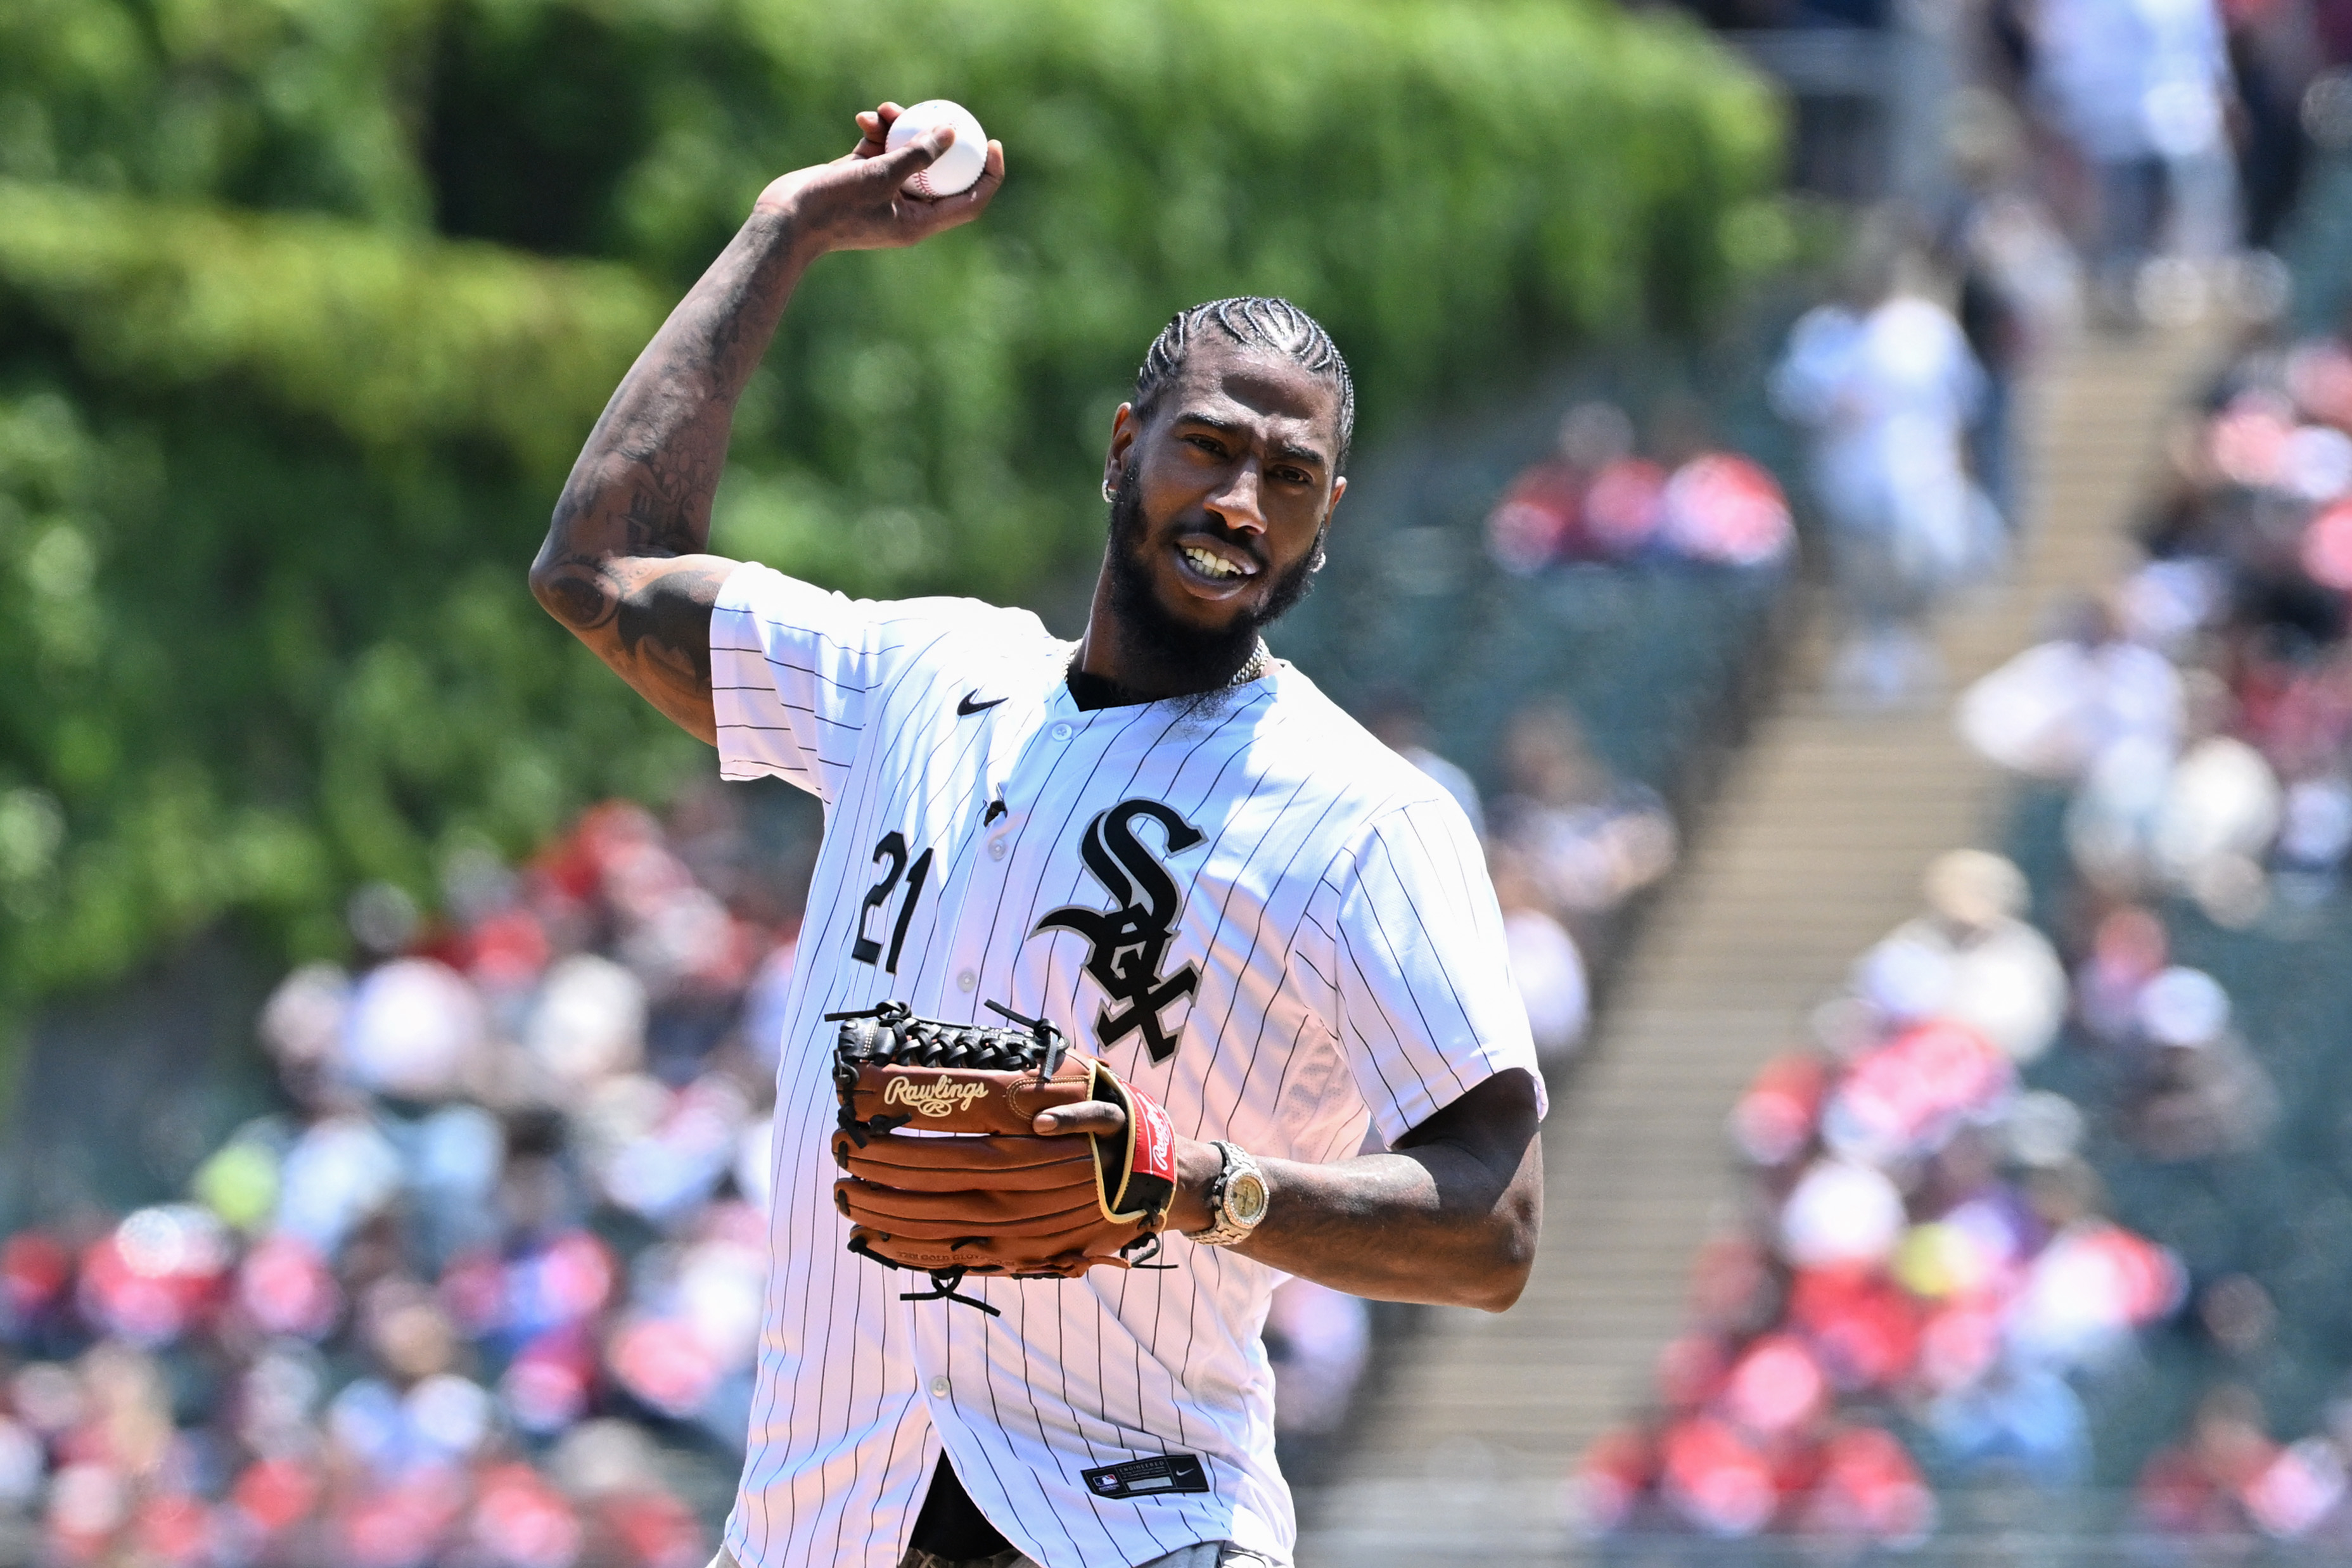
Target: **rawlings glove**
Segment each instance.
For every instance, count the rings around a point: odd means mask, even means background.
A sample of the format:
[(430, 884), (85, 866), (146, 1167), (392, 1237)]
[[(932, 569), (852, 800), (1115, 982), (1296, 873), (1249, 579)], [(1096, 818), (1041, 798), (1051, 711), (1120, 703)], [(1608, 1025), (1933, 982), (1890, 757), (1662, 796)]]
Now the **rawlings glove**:
[[(1174, 1135), (1164, 1109), (1091, 1057), (1067, 1051), (1054, 1027), (989, 1006), (1025, 1028), (1023, 1031), (916, 1019), (903, 1003), (888, 1002), (866, 1013), (839, 1015), (835, 1072), (840, 1109), (833, 1152), (845, 1174), (835, 1183), (835, 1205), (853, 1223), (849, 1249), (889, 1266), (929, 1272), (934, 1289), (905, 1299), (946, 1299), (996, 1311), (954, 1289), (967, 1274), (1069, 1279), (1097, 1266), (1135, 1267), (1154, 1256), (1175, 1180)], [(1032, 1127), (1037, 1113), (1091, 1100), (1118, 1105), (1126, 1126), (1116, 1134), (1038, 1135)]]

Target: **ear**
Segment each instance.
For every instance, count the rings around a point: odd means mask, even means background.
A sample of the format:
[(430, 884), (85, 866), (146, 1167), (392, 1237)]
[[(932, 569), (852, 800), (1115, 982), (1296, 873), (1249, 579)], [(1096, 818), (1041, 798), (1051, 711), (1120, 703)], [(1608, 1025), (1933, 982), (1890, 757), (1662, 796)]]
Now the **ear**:
[(1130, 402), (1121, 402), (1115, 413), (1110, 441), (1106, 453), (1103, 479), (1106, 494), (1115, 491), (1122, 477), (1139, 431), (1140, 421)]
[(1312, 549), (1308, 570), (1318, 573), (1326, 566), (1326, 541), (1339, 501), (1346, 492), (1347, 479), (1343, 476), (1334, 480), (1330, 500), (1318, 525)]

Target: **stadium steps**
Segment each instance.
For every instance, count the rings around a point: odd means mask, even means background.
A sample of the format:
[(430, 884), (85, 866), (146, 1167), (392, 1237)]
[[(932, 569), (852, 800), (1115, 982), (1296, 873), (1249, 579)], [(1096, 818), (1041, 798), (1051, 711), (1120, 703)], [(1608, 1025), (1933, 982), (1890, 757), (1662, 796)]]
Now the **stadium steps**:
[[(1358, 1413), (1349, 1449), (1330, 1485), (1302, 1498), (1301, 1567), (1573, 1559), (1562, 1480), (1590, 1441), (1648, 1398), (1655, 1354), (1681, 1323), (1687, 1272), (1697, 1246), (1735, 1214), (1741, 1194), (1722, 1135), (1725, 1115), (1761, 1062), (1793, 1040), (1864, 948), (1916, 909), (1917, 879), (1930, 858), (1989, 832), (1995, 778), (1954, 736), (1943, 700), (1894, 716), (1852, 717), (1818, 695), (1831, 627), (1822, 614), (1800, 643), (1784, 694), (1730, 768), (1681, 874), (1661, 897), (1618, 979), (1597, 1041), (1559, 1084), (1546, 1134), (1548, 1187), (1544, 1243), (1527, 1295), (1507, 1315), (1435, 1308)], [(2031, 642), (2058, 601), (2111, 580), (2130, 558), (2126, 529), (2167, 422), (2213, 351), (2211, 333), (2076, 342), (2059, 351), (2020, 410), (2033, 519), (2010, 578), (1948, 611), (1938, 639), (1954, 687)]]

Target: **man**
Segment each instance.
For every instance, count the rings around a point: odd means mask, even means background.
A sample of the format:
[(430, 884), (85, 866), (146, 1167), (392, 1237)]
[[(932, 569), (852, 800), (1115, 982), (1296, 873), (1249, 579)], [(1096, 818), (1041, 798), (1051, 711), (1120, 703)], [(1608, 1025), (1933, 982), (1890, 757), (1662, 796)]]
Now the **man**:
[[(826, 251), (910, 245), (979, 215), (1004, 178), (1001, 146), (970, 193), (925, 202), (901, 189), (949, 143), (944, 131), (886, 152), (895, 104), (858, 116), (861, 141), (846, 158), (781, 177), (633, 367), (585, 444), (531, 576), (539, 600), (663, 713), (719, 749), (724, 777), (784, 776), (827, 804), (781, 1050), (771, 1276), (746, 1467), (720, 1564), (1159, 1564), (1287, 1563), (1296, 1527), (1272, 1449), (1271, 1381), (1256, 1333), (1283, 1273), (1368, 1296), (1505, 1309), (1524, 1286), (1539, 1218), (1541, 1087), (1475, 841), (1457, 806), (1263, 648), (1257, 632), (1303, 592), (1342, 492), (1353, 397), (1344, 363), (1319, 326), (1280, 300), (1226, 300), (1181, 316), (1150, 350), (1134, 402), (1117, 412), (1103, 474), (1112, 530), (1084, 640), (1057, 643), (1031, 614), (956, 599), (863, 603), (702, 552), (733, 408), (803, 269)], [(965, 1281), (1001, 1317), (903, 1299), (901, 1279), (851, 1253), (832, 1201), (830, 1013), (898, 998), (925, 1016), (990, 1021), (988, 1001), (1052, 1021), (1167, 1107), (1181, 1139), (1168, 1270), (1095, 1272), (1077, 1281)], [(1118, 1130), (1118, 1109), (1092, 1103), (1040, 1115), (1040, 1134)], [(1389, 1151), (1362, 1155), (1368, 1124)]]

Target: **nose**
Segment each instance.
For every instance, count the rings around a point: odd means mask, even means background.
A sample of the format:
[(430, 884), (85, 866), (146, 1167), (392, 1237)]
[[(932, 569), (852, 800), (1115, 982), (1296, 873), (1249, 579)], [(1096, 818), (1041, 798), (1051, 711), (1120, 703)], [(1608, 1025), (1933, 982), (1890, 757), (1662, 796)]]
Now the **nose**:
[(1228, 483), (1205, 500), (1204, 507), (1234, 531), (1264, 535), (1268, 528), (1262, 508), (1262, 478), (1257, 463), (1252, 459), (1236, 466)]

